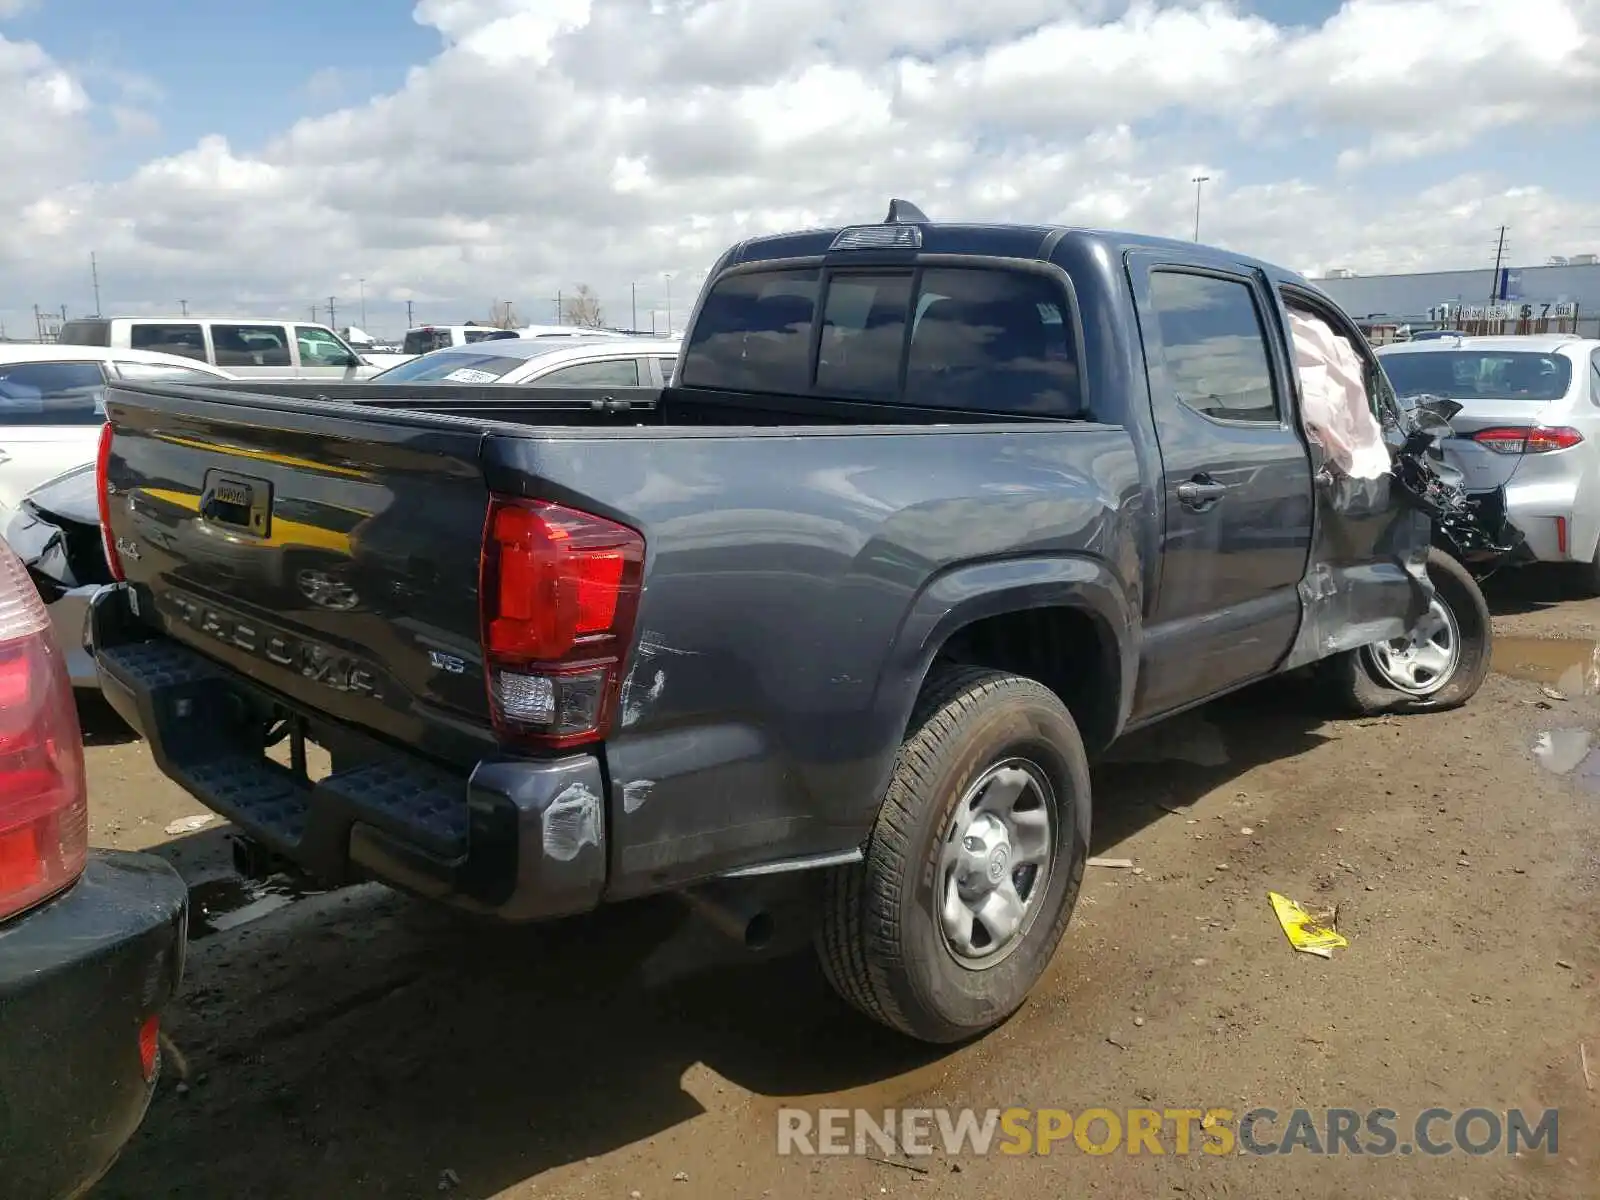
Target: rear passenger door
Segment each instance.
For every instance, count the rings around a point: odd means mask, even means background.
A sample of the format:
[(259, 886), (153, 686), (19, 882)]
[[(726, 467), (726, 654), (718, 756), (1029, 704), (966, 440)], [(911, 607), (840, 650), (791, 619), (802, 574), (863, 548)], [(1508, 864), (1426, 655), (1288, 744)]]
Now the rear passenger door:
[(94, 461), (100, 428), (104, 419), (105, 371), (99, 362), (34, 362), (0, 364), (0, 514), (15, 508), (27, 492), (67, 470)]
[(1300, 620), (1299, 583), (1306, 569), (1312, 534), (1313, 491), (1310, 459), (1292, 409), (1282, 339), (1273, 334), (1276, 308), (1263, 280), (1174, 259), (1135, 253), (1129, 262), (1149, 380), (1153, 420), (1161, 455), (1164, 516), (1157, 588), (1150, 610), (1135, 717), (1153, 716), (1270, 673), (1292, 648)]

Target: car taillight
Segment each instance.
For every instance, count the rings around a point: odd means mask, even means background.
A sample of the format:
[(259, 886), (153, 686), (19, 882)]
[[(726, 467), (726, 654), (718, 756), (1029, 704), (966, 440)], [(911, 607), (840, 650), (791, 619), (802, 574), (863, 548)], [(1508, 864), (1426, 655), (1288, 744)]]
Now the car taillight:
[(506, 741), (544, 748), (561, 748), (604, 738), (614, 715), (642, 585), (645, 542), (637, 530), (551, 502), (492, 496), (486, 520), (480, 572), (481, 634), (491, 713), (497, 731)]
[(112, 446), (113, 432), (109, 419), (101, 427), (99, 438), (96, 465), (96, 488), (98, 500), (98, 511), (103, 551), (111, 578), (117, 582), (123, 582), (125, 577), (110, 526), (110, 490), (108, 472)]
[(1584, 441), (1579, 430), (1568, 427), (1492, 427), (1470, 434), (1472, 441), (1496, 453), (1513, 455), (1542, 453), (1570, 448)]
[(51, 638), (50, 622), (40, 596), (14, 552), (0, 542), (0, 921), (20, 912), (68, 886), (83, 871), (87, 850), (87, 798), (80, 729), (64, 659)]

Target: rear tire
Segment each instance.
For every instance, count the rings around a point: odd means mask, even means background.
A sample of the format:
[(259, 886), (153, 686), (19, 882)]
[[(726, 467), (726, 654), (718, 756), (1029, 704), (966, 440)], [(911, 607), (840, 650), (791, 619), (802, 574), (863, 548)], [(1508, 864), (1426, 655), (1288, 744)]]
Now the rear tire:
[(1410, 637), (1348, 651), (1325, 661), (1322, 674), (1330, 696), (1344, 713), (1360, 716), (1388, 713), (1443, 711), (1462, 706), (1477, 693), (1490, 668), (1492, 652), (1492, 620), (1480, 588), (1465, 566), (1435, 547), (1428, 552), (1427, 570), (1435, 591), (1435, 603), (1418, 627), (1430, 637), (1413, 646)]
[(1017, 1010), (1049, 964), (1074, 909), (1088, 853), (1091, 787), (1084, 746), (1072, 716), (1054, 693), (1035, 681), (983, 668), (940, 667), (931, 676), (917, 705), (862, 863), (833, 871), (825, 886), (817, 947), (825, 975), (840, 996), (866, 1016), (930, 1044), (961, 1041), (999, 1025)]

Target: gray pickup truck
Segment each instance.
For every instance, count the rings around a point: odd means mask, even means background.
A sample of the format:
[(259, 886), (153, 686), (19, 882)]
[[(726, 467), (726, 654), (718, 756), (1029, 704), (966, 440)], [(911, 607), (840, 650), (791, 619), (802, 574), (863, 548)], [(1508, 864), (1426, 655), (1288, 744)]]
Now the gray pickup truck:
[[(91, 606), (91, 644), (105, 697), (143, 734), (162, 770), (268, 854), (333, 883), (370, 879), (506, 921), (554, 918), (653, 893), (679, 892), (756, 943), (770, 916), (759, 897), (784, 880), (815, 890), (815, 938), (826, 975), (850, 1004), (913, 1038), (946, 1043), (994, 1026), (1019, 1007), (1052, 956), (1075, 905), (1090, 841), (1092, 756), (1126, 732), (1269, 676), (1310, 666), (1353, 711), (1449, 708), (1473, 695), (1488, 668), (1489, 619), (1473, 578), (1430, 544), (1430, 516), (1393, 479), (1341, 476), (1303, 426), (1288, 312), (1312, 313), (1358, 350), (1374, 408), (1398, 444), (1407, 426), (1365, 341), (1330, 300), (1292, 272), (1202, 245), (1072, 229), (939, 223), (898, 201), (882, 224), (754, 238), (722, 256), (698, 297), (672, 387), (619, 394), (417, 385), (402, 387), (111, 385), (99, 467), (106, 547), (117, 579)], [(308, 770), (308, 741), (330, 752), (331, 773)]]

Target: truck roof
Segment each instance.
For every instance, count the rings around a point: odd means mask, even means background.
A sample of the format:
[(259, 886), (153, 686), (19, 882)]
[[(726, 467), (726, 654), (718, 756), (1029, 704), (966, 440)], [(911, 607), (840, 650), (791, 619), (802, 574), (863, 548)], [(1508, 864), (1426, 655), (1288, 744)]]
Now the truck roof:
[(897, 222), (875, 222), (781, 233), (748, 239), (732, 248), (721, 267), (785, 259), (821, 259), (844, 231), (913, 224), (921, 230), (921, 253), (1029, 259), (1043, 259), (1062, 242), (1080, 242), (1117, 254), (1137, 249), (1181, 251), (1187, 256), (1199, 255), (1238, 267), (1263, 270), (1280, 280), (1292, 281), (1319, 293), (1323, 290), (1293, 270), (1224, 248), (1175, 239), (1121, 231), (1059, 225), (917, 221), (908, 221), (903, 217)]

